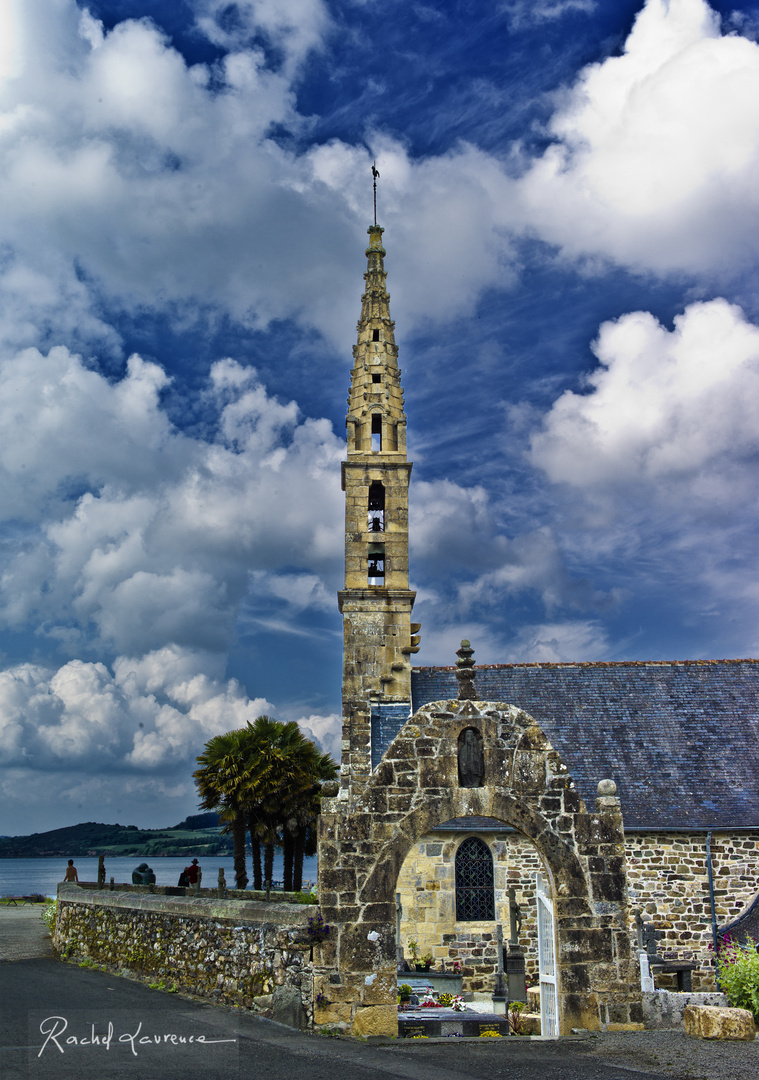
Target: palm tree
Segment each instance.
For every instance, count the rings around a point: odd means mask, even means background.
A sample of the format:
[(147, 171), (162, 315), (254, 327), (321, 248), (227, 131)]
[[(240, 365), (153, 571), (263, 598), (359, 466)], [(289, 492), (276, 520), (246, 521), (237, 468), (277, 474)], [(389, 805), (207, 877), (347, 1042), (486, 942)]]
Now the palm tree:
[(321, 753), (312, 743), (308, 743), (309, 749), (307, 768), (310, 780), (309, 786), (289, 802), (285, 809), (287, 815), (283, 829), (284, 891), (300, 891), (302, 887), (303, 856), (316, 854), (316, 837), (317, 818), (320, 811), (320, 797), (322, 782), (337, 778), (337, 768), (332, 758), (327, 754)]
[(207, 742), (203, 752), (197, 759), (200, 766), (193, 774), (200, 797), (200, 808), (208, 810), (217, 810), (225, 826), (225, 831), (231, 831), (233, 837), (235, 885), (239, 889), (246, 888), (248, 881), (246, 866), (245, 842), (246, 836), (246, 786), (244, 765), (247, 736), (246, 729), (239, 729), (216, 736)]
[[(281, 723), (263, 714), (245, 727), (211, 739), (198, 760), (202, 767), (194, 773), (204, 808), (217, 809), (229, 821), (235, 843), (235, 866), (236, 882), (248, 880), (245, 865), (245, 827), (250, 831), (253, 860), (253, 885), (256, 890), (272, 880), (275, 845), (283, 845), (285, 865), (285, 889), (301, 888), (303, 858), (306, 851), (314, 850), (315, 820), (318, 813), (321, 782), (337, 776), (336, 763), (305, 738), (295, 722)], [(263, 873), (261, 865), (261, 847), (264, 855)], [(238, 862), (242, 872), (238, 877)]]
[[(322, 778), (334, 778), (337, 768), (329, 756), (321, 753), (302, 733), (295, 722), (282, 723), (261, 715), (248, 729), (250, 733), (250, 751), (255, 763), (247, 774), (249, 804), (248, 821), (254, 853), (254, 888), (272, 879), (274, 846), (282, 843), (285, 859), (285, 890), (292, 890), (293, 881), (294, 835), (298, 836), (297, 818), (312, 801)], [(261, 876), (256, 847), (264, 849), (264, 868)], [(286, 824), (294, 818), (297, 822), (294, 830)], [(302, 878), (302, 851), (300, 857), (300, 874)]]

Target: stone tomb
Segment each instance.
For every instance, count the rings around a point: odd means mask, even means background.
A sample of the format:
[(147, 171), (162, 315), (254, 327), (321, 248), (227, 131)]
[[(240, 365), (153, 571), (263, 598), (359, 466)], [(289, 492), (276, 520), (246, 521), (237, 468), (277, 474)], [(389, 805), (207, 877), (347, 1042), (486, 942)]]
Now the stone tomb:
[[(355, 1034), (397, 1034), (395, 908), (396, 883), (404, 859), (418, 839), (439, 823), (470, 815), (494, 818), (516, 829), (536, 846), (551, 885), (554, 907), (560, 1032), (566, 1034), (574, 1027), (598, 1030), (610, 1023), (637, 1023), (643, 1019), (638, 974), (630, 937), (623, 821), (614, 783), (601, 780), (594, 813), (585, 808), (567, 769), (535, 720), (512, 705), (472, 700), (430, 702), (404, 725), (369, 778), (353, 774), (337, 798), (323, 800), (319, 830), (319, 900), (324, 919), (335, 928), (315, 958), (315, 1025), (337, 1023)], [(474, 731), (482, 756), (482, 774), (473, 786), (461, 786), (460, 745), (465, 731)]]

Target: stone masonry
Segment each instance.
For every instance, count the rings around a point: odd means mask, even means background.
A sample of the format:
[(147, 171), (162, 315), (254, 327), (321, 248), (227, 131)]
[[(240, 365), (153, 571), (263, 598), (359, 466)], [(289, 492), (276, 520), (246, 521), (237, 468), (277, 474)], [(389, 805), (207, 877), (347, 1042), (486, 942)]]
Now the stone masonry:
[[(473, 815), (496, 818), (532, 840), (548, 875), (554, 896), (561, 1032), (577, 1027), (597, 1029), (609, 1023), (641, 1022), (642, 1015), (637, 967), (631, 948), (622, 814), (612, 783), (603, 785), (593, 813), (586, 810), (562, 761), (531, 717), (511, 705), (475, 701), (433, 702), (410, 719), (393, 742), (367, 783), (353, 783), (346, 794), (323, 802), (320, 826), (319, 901), (326, 921), (336, 924), (337, 934), (322, 948), (315, 975), (322, 977), (341, 1006), (353, 1032), (395, 1034), (396, 943), (395, 938), (395, 891), (404, 860), (416, 842), (438, 824), (457, 817)], [(460, 733), (473, 727), (483, 739), (485, 778), (481, 787), (459, 787), (458, 752)]]
[(347, 418), (347, 459), (342, 466), (342, 486), (345, 493), (345, 586), (337, 596), (344, 628), (343, 689), (343, 731), (341, 782), (346, 791), (351, 782), (367, 780), (371, 770), (371, 702), (407, 703), (410, 715), (411, 687), (411, 654), (418, 652), (418, 625), (410, 623), (415, 594), (409, 587), (408, 538), (408, 489), (412, 465), (406, 457), (406, 422), (400, 371), (387, 290), (381, 227), (375, 225), (368, 230), (367, 268), (353, 361)]
[[(432, 953), (437, 967), (457, 961), (462, 965), (465, 991), (492, 993), (496, 964), (495, 922), (499, 922), (508, 932), (509, 920), (507, 889), (515, 886), (524, 919), (519, 941), (525, 951), (528, 984), (537, 983), (538, 969), (534, 887), (535, 871), (543, 868), (535, 845), (519, 834), (476, 832), (493, 854), (495, 903), (495, 921), (457, 923), (455, 916), (455, 851), (471, 831), (429, 833), (410, 850), (397, 881), (402, 903), (401, 939), (408, 955), (408, 939), (417, 939), (420, 953)], [(713, 964), (711, 922), (704, 834), (676, 832), (626, 834), (625, 841), (630, 913), (640, 910), (663, 934), (659, 947), (660, 954), (700, 964), (692, 973), (693, 991), (716, 991)], [(712, 842), (717, 925), (724, 926), (744, 912), (755, 898), (759, 879), (759, 841), (755, 834), (713, 833)], [(657, 985), (674, 987), (675, 976), (659, 975)]]
[(315, 912), (313, 906), (253, 901), (169, 897), (145, 893), (87, 889), (61, 884), (58, 895), (58, 910), (52, 945), (64, 959), (82, 960), (133, 973), (138, 977), (224, 1003), (240, 1005), (296, 1027), (311, 1027), (313, 1020), (312, 944), (307, 921)]

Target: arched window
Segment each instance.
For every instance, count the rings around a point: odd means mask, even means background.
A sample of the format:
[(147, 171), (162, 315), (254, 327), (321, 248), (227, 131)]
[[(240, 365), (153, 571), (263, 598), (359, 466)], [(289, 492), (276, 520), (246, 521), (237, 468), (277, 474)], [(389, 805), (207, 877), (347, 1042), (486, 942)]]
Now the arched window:
[(487, 845), (478, 837), (469, 837), (459, 846), (455, 860), (456, 904), (456, 921), (493, 921), (495, 917), (494, 908), (494, 880), (492, 855)]

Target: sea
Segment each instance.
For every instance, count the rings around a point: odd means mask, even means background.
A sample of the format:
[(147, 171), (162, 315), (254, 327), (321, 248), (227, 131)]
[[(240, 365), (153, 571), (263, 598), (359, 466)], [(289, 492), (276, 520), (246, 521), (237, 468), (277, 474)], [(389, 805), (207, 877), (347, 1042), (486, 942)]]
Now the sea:
[[(63, 879), (68, 859), (53, 857), (0, 858), (0, 897), (39, 894), (55, 898), (58, 884)], [(133, 856), (105, 858), (106, 883), (112, 876), (117, 883), (130, 883), (132, 871), (143, 862), (148, 862), (156, 875), (156, 885), (176, 886), (181, 872), (192, 859), (186, 856), (154, 856), (148, 857)], [(202, 887), (216, 887), (219, 868), (224, 868), (227, 887), (234, 888), (233, 860), (231, 856), (212, 856), (199, 860), (203, 874)], [(74, 859), (80, 881), (97, 882), (98, 857), (83, 857)], [(303, 875), (303, 889), (307, 890), (316, 883), (317, 865), (316, 857), (304, 858)], [(277, 851), (274, 863), (274, 886), (281, 885), (283, 873), (282, 855)], [(248, 860), (248, 873), (252, 880), (252, 868)]]

